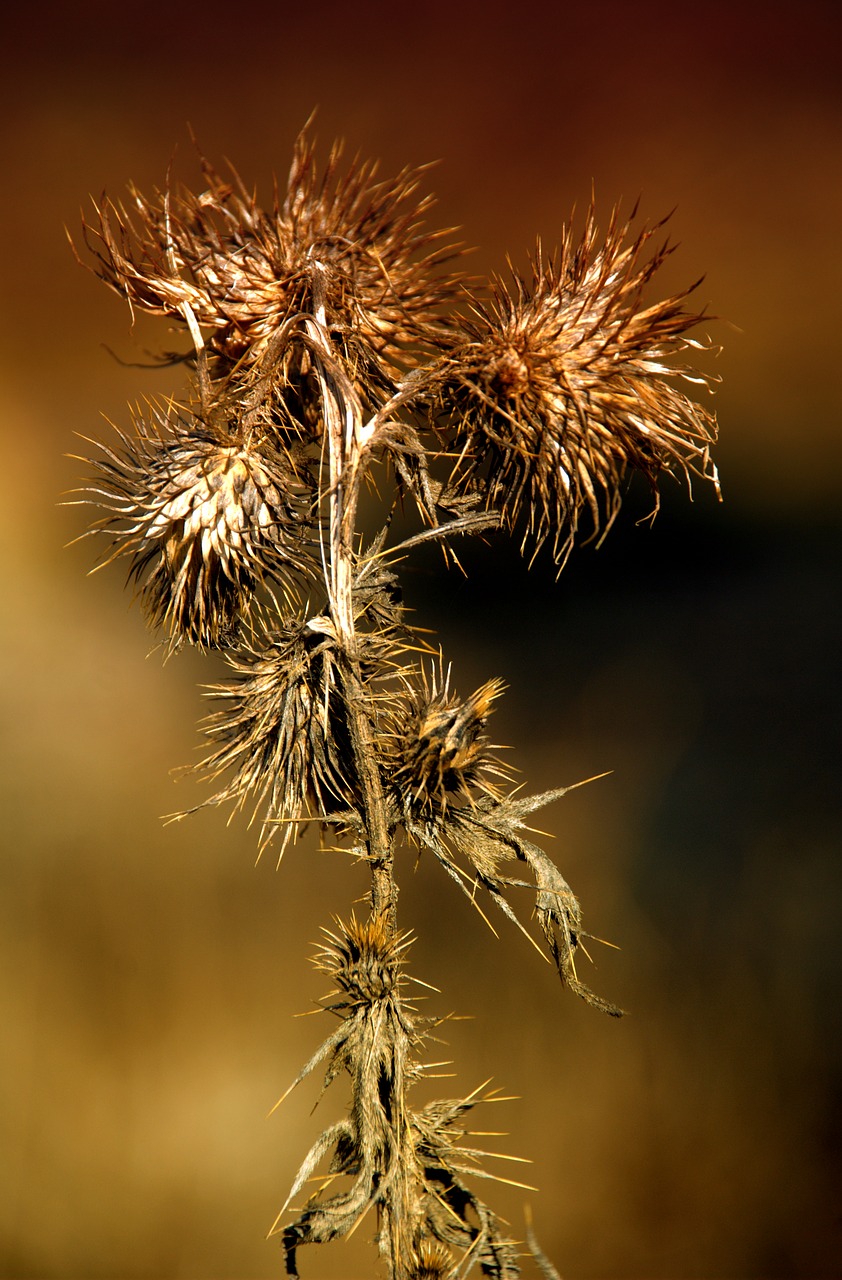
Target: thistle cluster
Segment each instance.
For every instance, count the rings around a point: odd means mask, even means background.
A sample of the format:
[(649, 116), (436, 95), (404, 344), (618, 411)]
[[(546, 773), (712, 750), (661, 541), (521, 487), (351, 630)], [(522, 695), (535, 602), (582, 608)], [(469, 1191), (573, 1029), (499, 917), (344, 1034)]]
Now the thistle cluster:
[[(406, 994), (406, 938), (398, 932), (396, 854), (403, 842), (430, 854), (475, 905), (478, 891), (522, 930), (512, 899), (528, 890), (547, 951), (565, 985), (598, 1009), (620, 1013), (579, 980), (575, 960), (585, 938), (578, 901), (547, 854), (530, 840), (529, 815), (567, 790), (522, 796), (488, 736), (488, 721), (504, 686), (493, 679), (467, 697), (404, 617), (397, 567), (425, 540), (443, 545), (502, 525), (531, 556), (546, 542), (560, 567), (578, 537), (601, 536), (616, 516), (627, 475), (639, 471), (655, 492), (663, 475), (717, 479), (709, 453), (716, 434), (713, 416), (687, 395), (687, 384), (705, 382), (684, 360), (702, 344), (688, 335), (702, 317), (685, 308), (686, 293), (651, 305), (642, 296), (669, 249), (613, 214), (602, 238), (592, 208), (579, 238), (566, 226), (554, 257), (537, 247), (529, 276), (494, 280), (485, 292), (461, 275), (451, 232), (427, 230), (430, 197), (420, 197), (421, 170), (380, 181), (373, 165), (356, 161), (344, 169), (335, 145), (321, 174), (307, 130), (297, 141), (286, 190), (265, 210), (234, 173), (225, 180), (202, 158), (203, 190), (170, 188), (99, 205), (83, 232), (95, 273), (136, 310), (166, 317), (182, 345), (161, 358), (184, 363), (189, 387), (181, 400), (150, 404), (90, 460), (94, 475), (82, 498), (100, 509), (91, 531), (106, 539), (102, 564), (120, 560), (167, 653), (188, 645), (219, 652), (228, 674), (207, 690), (215, 708), (201, 726), (209, 748), (197, 770), (217, 788), (205, 803), (227, 802), (260, 822), (261, 844), (284, 849), (311, 820), (371, 869), (371, 915), (336, 926), (316, 960), (336, 986), (324, 1007), (339, 1023), (294, 1082), (325, 1063), (325, 1087), (341, 1074), (351, 1080), (351, 1112), (324, 1131), (305, 1159), (277, 1223), (289, 1275), (297, 1275), (297, 1248), (345, 1236), (374, 1208), (376, 1241), (393, 1280), (464, 1276), (473, 1268), (506, 1280), (518, 1274), (517, 1247), (467, 1182), (487, 1173), (462, 1124), (480, 1095), (412, 1108), (409, 1090), (424, 1074), (419, 1051), (435, 1022), (421, 1018)], [(408, 502), (417, 509), (418, 531), (398, 542), (391, 537), (393, 512)], [(378, 523), (362, 527), (360, 497), (367, 487), (384, 502)], [(284, 1225), (286, 1209), (324, 1166), (323, 1184)]]

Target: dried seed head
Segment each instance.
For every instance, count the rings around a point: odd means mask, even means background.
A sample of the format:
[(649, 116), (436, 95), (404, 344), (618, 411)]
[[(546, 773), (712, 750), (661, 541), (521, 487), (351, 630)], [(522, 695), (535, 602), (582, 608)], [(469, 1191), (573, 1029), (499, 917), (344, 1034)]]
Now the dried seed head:
[(455, 1273), (455, 1265), (449, 1250), (444, 1246), (436, 1242), (425, 1240), (419, 1246), (411, 1265), (409, 1275), (411, 1280), (451, 1280)]
[(444, 233), (429, 233), (420, 222), (433, 202), (417, 195), (421, 171), (406, 168), (392, 180), (376, 182), (376, 165), (355, 161), (343, 175), (340, 170), (341, 145), (332, 147), (323, 177), (317, 174), (313, 142), (304, 132), (297, 141), (285, 199), (266, 213), (234, 173), (227, 183), (202, 159), (206, 189), (197, 195), (186, 189), (155, 191), (150, 199), (131, 188), (129, 210), (107, 202), (98, 210), (95, 226), (85, 228), (86, 240), (96, 260), (96, 273), (135, 307), (186, 321), (186, 308), (197, 322), (212, 329), (211, 348), (225, 368), (260, 361), (280, 327), (304, 313), (320, 316), (350, 364), (378, 380), (387, 379), (407, 348), (437, 335), (439, 310), (456, 289), (456, 278), (441, 274), (441, 265), (455, 254)]
[(278, 823), (284, 824), (281, 848), (285, 847), (297, 823), (355, 805), (353, 759), (335, 685), (335, 637), (328, 618), (315, 618), (303, 623), (290, 623), (280, 632), (263, 638), (260, 649), (248, 647), (226, 657), (236, 674), (235, 679), (212, 686), (208, 695), (229, 704), (207, 718), (202, 727), (206, 737), (221, 745), (195, 768), (204, 776), (211, 779), (232, 770), (230, 781), (206, 803), (233, 801), (238, 809), (251, 797), (254, 802), (253, 819), (259, 809), (264, 808), (263, 843), (269, 843)]
[(390, 994), (396, 986), (403, 953), (410, 944), (411, 938), (407, 935), (395, 935), (386, 919), (378, 914), (365, 921), (358, 921), (353, 914), (347, 923), (337, 919), (337, 934), (324, 929), (328, 942), (316, 956), (316, 968), (329, 974), (342, 990), (351, 997), (352, 1003), (372, 1003)]
[(400, 810), (415, 821), (438, 820), (444, 816), (449, 805), (472, 805), (474, 793), (497, 795), (493, 778), (507, 775), (500, 762), (492, 757), (484, 730), (495, 701), (505, 688), (500, 680), (490, 680), (466, 699), (461, 700), (449, 691), (449, 677), (435, 672), (429, 675), (424, 671), (418, 685), (407, 688), (407, 703), (394, 735), (397, 764), (393, 773), (393, 786)]
[(308, 526), (310, 500), (290, 460), (264, 441), (259, 444), (214, 432), (184, 414), (155, 412), (151, 417), (137, 419), (133, 438), (120, 433), (121, 449), (103, 447), (104, 457), (89, 460), (99, 474), (87, 494), (107, 513), (91, 530), (107, 532), (114, 546), (104, 563), (126, 556), (151, 623), (166, 629), (174, 646), (186, 640), (204, 648), (226, 647), (235, 641), (240, 622), (248, 618), (258, 583), (270, 583), (285, 596), (295, 598), (295, 578), (312, 571), (305, 539), (314, 537)]
[(406, 362), (407, 349), (439, 335), (441, 309), (456, 291), (458, 277), (442, 274), (442, 265), (458, 251), (446, 242), (449, 232), (428, 232), (421, 221), (435, 203), (430, 196), (418, 197), (423, 170), (406, 167), (392, 180), (376, 181), (377, 164), (354, 161), (343, 176), (340, 171), (342, 144), (333, 145), (323, 177), (318, 176), (313, 142), (302, 132), (297, 141), (282, 217), (287, 241), (286, 253), (306, 279), (304, 296), (310, 301), (313, 282), (303, 264), (319, 261), (325, 270), (321, 282), (326, 323), (355, 365), (360, 363), (376, 372), (391, 372), (393, 361)]
[(459, 457), (448, 486), (452, 498), (476, 493), (512, 527), (525, 518), (525, 543), (551, 541), (556, 559), (562, 563), (577, 536), (582, 515), (589, 515), (593, 536), (610, 527), (621, 502), (621, 482), (627, 470), (642, 472), (657, 498), (657, 482), (663, 472), (694, 473), (719, 484), (708, 450), (716, 438), (715, 418), (682, 392), (679, 381), (707, 383), (673, 358), (704, 344), (685, 336), (703, 317), (684, 310), (686, 292), (643, 308), (641, 294), (670, 250), (665, 244), (646, 260), (647, 245), (657, 228), (644, 227), (633, 240), (615, 210), (602, 244), (591, 208), (579, 243), (568, 227), (557, 259), (545, 261), (539, 244), (529, 285), (515, 274), (512, 287), (497, 280), (489, 307), (476, 306), (443, 366), (438, 400), (453, 433), (451, 445)]

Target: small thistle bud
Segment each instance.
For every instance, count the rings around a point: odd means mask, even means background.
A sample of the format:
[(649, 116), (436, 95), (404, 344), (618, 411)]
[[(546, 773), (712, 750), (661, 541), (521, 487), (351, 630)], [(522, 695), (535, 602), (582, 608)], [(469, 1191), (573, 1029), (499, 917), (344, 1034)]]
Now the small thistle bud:
[(424, 675), (420, 686), (409, 691), (409, 703), (403, 721), (396, 733), (398, 765), (394, 773), (394, 786), (401, 810), (415, 820), (434, 820), (444, 816), (449, 805), (471, 803), (474, 792), (497, 795), (492, 776), (505, 776), (505, 770), (490, 754), (484, 731), (487, 720), (504, 687), (500, 680), (490, 680), (464, 701), (449, 693), (449, 672), (445, 678)]
[(455, 1272), (454, 1262), (450, 1251), (443, 1245), (430, 1241), (423, 1241), (419, 1246), (412, 1263), (410, 1274), (411, 1280), (451, 1280)]
[(102, 446), (105, 457), (89, 460), (99, 473), (98, 484), (87, 492), (108, 514), (92, 528), (109, 533), (115, 547), (104, 563), (124, 556), (130, 559), (130, 577), (139, 584), (139, 595), (152, 624), (168, 630), (173, 647), (186, 640), (203, 648), (220, 648), (234, 642), (241, 619), (248, 616), (258, 583), (271, 573), (275, 585), (294, 599), (295, 577), (310, 569), (306, 548), (308, 506), (304, 489), (290, 460), (264, 441), (260, 446), (214, 432), (183, 415), (157, 413), (149, 419), (138, 418), (134, 438), (120, 433), (121, 452)]
[(535, 547), (550, 539), (557, 562), (563, 562), (577, 536), (583, 512), (589, 515), (593, 537), (611, 525), (621, 502), (621, 481), (628, 470), (641, 472), (653, 490), (657, 510), (657, 482), (663, 472), (695, 473), (719, 485), (708, 450), (716, 438), (715, 418), (681, 391), (675, 379), (704, 384), (707, 379), (672, 361), (677, 355), (703, 345), (685, 334), (703, 318), (682, 308), (688, 291), (643, 308), (640, 295), (670, 250), (666, 244), (646, 261), (646, 247), (656, 228), (644, 227), (633, 241), (629, 237), (630, 222), (621, 226), (615, 209), (603, 244), (599, 244), (593, 208), (577, 245), (568, 227), (558, 259), (546, 261), (539, 244), (529, 284), (515, 274), (512, 287), (497, 280), (489, 307), (477, 303), (442, 368), (438, 399), (453, 433), (451, 444), (458, 460), (446, 488), (451, 499), (476, 494), (512, 528), (525, 519), (525, 536)]
[(370, 1004), (391, 994), (397, 981), (403, 953), (410, 944), (411, 939), (405, 935), (394, 935), (385, 919), (380, 914), (360, 922), (353, 914), (347, 923), (337, 920), (338, 934), (324, 930), (329, 943), (318, 953), (315, 964), (318, 969), (329, 974), (354, 1004), (363, 1003)]

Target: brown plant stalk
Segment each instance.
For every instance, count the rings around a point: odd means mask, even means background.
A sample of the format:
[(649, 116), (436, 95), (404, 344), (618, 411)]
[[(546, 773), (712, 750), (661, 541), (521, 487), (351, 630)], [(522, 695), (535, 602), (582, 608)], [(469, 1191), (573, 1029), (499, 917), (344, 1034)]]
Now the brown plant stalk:
[[(202, 725), (211, 749), (197, 768), (219, 786), (207, 802), (247, 806), (261, 822), (261, 847), (275, 842), (281, 852), (312, 819), (370, 869), (370, 915), (336, 922), (315, 962), (335, 985), (322, 1006), (337, 1022), (290, 1088), (321, 1067), (326, 1088), (341, 1074), (351, 1081), (351, 1109), (316, 1139), (270, 1234), (281, 1236), (287, 1273), (297, 1277), (300, 1246), (346, 1237), (368, 1219), (390, 1280), (454, 1280), (474, 1270), (504, 1280), (520, 1274), (519, 1247), (471, 1185), (500, 1154), (475, 1148), (467, 1125), (474, 1108), (498, 1099), (484, 1090), (416, 1107), (412, 1089), (429, 1073), (422, 1048), (440, 1022), (420, 1015), (408, 995), (407, 938), (399, 932), (396, 852), (402, 840), (431, 855), (475, 907), (481, 897), (527, 934), (511, 901), (530, 892), (546, 950), (564, 985), (598, 1010), (621, 1013), (587, 987), (576, 969), (585, 934), (579, 902), (529, 826), (533, 812), (570, 789), (523, 795), (488, 739), (487, 724), (504, 686), (493, 679), (465, 698), (444, 663), (405, 622), (396, 570), (420, 542), (437, 540), (448, 555), (458, 539), (497, 526), (514, 531), (531, 556), (547, 540), (560, 566), (583, 531), (601, 537), (617, 515), (625, 476), (639, 471), (655, 492), (663, 475), (717, 477), (710, 456), (716, 422), (684, 389), (705, 380), (683, 361), (703, 344), (687, 335), (702, 317), (685, 309), (685, 293), (651, 304), (642, 299), (667, 250), (614, 214), (602, 238), (591, 208), (580, 240), (565, 226), (558, 255), (534, 254), (531, 277), (494, 282), (484, 295), (446, 264), (457, 255), (448, 234), (424, 228), (430, 199), (418, 200), (419, 171), (381, 182), (372, 165), (355, 162), (343, 173), (337, 145), (321, 177), (307, 131), (296, 144), (287, 190), (265, 211), (234, 174), (227, 182), (202, 158), (204, 190), (167, 189), (147, 197), (132, 189), (126, 206), (103, 201), (83, 231), (96, 273), (134, 308), (167, 317), (182, 333), (189, 388), (183, 401), (153, 406), (93, 459), (94, 477), (82, 497), (102, 512), (90, 531), (109, 539), (102, 563), (123, 560), (146, 614), (170, 652), (187, 643), (222, 654), (230, 676), (207, 691), (216, 708)], [(373, 531), (360, 524), (361, 496), (368, 486), (381, 495), (392, 484), (394, 495)], [(417, 509), (419, 530), (398, 543), (391, 536), (391, 513), (407, 501)], [(548, 1275), (551, 1265), (533, 1243), (535, 1260)]]

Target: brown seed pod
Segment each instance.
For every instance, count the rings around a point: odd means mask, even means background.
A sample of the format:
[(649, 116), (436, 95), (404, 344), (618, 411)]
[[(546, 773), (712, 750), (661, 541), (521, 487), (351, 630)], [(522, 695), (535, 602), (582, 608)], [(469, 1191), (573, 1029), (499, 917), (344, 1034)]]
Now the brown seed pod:
[(172, 410), (137, 418), (133, 437), (119, 432), (120, 449), (100, 445), (104, 456), (88, 460), (99, 474), (85, 494), (108, 513), (91, 528), (109, 534), (114, 547), (103, 563), (126, 557), (151, 624), (167, 630), (173, 648), (186, 640), (202, 648), (223, 648), (235, 642), (241, 622), (248, 621), (259, 583), (287, 599), (297, 598), (296, 581), (313, 573), (308, 545), (314, 541), (309, 493), (290, 457), (265, 440), (248, 440), (208, 427), (185, 412)]
[(681, 363), (681, 354), (705, 345), (686, 334), (704, 318), (683, 308), (688, 291), (644, 307), (640, 296), (671, 249), (665, 244), (647, 258), (650, 240), (658, 228), (645, 226), (632, 238), (630, 220), (622, 224), (616, 209), (601, 243), (592, 207), (578, 244), (568, 226), (557, 258), (546, 260), (539, 243), (529, 283), (514, 273), (512, 285), (497, 280), (490, 305), (477, 304), (441, 367), (437, 398), (456, 460), (443, 500), (477, 495), (491, 509), (499, 510), (509, 528), (525, 522), (524, 545), (551, 542), (556, 561), (563, 563), (587, 514), (593, 537), (610, 527), (621, 502), (621, 483), (627, 471), (640, 471), (652, 488), (657, 510), (657, 482), (663, 473), (696, 474), (719, 484), (709, 450), (717, 435), (715, 418), (682, 391), (681, 382), (704, 383), (708, 380)]

